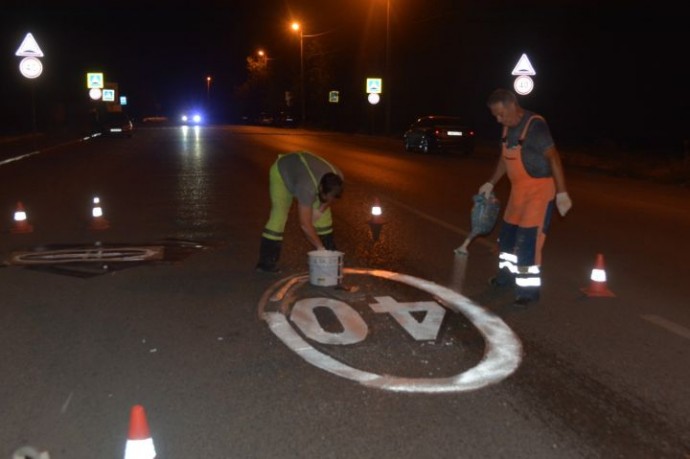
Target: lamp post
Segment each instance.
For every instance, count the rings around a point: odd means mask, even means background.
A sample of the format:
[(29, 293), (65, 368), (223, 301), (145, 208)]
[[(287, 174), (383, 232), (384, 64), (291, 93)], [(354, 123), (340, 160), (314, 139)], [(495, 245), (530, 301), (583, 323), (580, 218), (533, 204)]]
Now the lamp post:
[(306, 107), (304, 87), (304, 57), (303, 40), (304, 36), (302, 26), (297, 22), (293, 22), (291, 25), (292, 30), (299, 33), (300, 45), (300, 88), (301, 110), (301, 117), (302, 125), (304, 125), (306, 118)]
[(391, 109), (391, 104), (392, 100), (391, 93), (391, 89), (390, 59), (391, 61), (390, 52), (390, 4), (391, 0), (387, 0), (386, 11), (386, 36), (385, 69), (385, 79), (387, 82), (387, 90), (385, 118), (385, 131), (386, 135), (390, 135)]
[(211, 102), (210, 101), (210, 90), (211, 80), (212, 80), (211, 76), (207, 76), (206, 78), (207, 88), (207, 103)]

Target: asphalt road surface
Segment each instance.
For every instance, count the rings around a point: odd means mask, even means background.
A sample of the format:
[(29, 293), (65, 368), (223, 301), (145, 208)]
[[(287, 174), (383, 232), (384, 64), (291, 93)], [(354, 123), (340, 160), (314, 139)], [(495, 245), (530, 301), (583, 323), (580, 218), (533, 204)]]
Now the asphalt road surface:
[[(555, 217), (544, 251), (542, 301), (523, 311), (511, 307), (511, 291), (491, 291), (486, 284), (496, 265), (495, 232), (470, 244), (468, 257), (453, 254), (469, 232), (471, 197), (491, 173), (496, 153), (482, 147), (472, 156), (407, 153), (395, 139), (287, 129), (225, 126), (183, 130), (179, 127), (139, 129), (132, 139), (94, 138), (34, 149), (6, 148), (0, 160), (0, 249), (5, 266), (0, 271), (0, 364), (0, 458), (28, 445), (54, 458), (123, 458), (132, 406), (144, 406), (157, 455), (166, 458), (394, 458), (581, 458), (585, 457), (690, 458), (690, 285), (687, 281), (690, 225), (689, 192), (684, 187), (610, 177), (585, 169), (566, 169), (573, 208), (566, 218)], [(309, 247), (292, 216), (288, 224), (279, 276), (254, 272), (260, 235), (268, 214), (268, 168), (280, 152), (311, 150), (338, 165), (346, 176), (346, 193), (334, 206), (336, 241), (344, 255), (342, 287), (316, 287), (309, 282)], [(583, 294), (600, 253), (614, 297), (592, 298)], [(371, 205), (379, 200), (385, 222), (376, 241), (369, 225)], [(20, 201), (28, 216), (26, 224), (18, 226), (12, 219)], [(495, 191), (505, 203), (509, 187), (503, 182)], [(103, 217), (93, 218), (94, 198), (98, 197)]]

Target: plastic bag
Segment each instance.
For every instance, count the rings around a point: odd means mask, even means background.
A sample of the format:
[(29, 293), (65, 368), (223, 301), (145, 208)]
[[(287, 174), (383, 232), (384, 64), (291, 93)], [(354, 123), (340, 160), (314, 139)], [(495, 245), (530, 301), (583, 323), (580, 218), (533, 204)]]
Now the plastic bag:
[(496, 223), (500, 210), (500, 202), (492, 192), (488, 198), (483, 194), (477, 194), (473, 196), (474, 205), (471, 212), (471, 231), (470, 235), (485, 235), (490, 233), (493, 229)]
[(459, 247), (455, 249), (455, 253), (467, 254), (467, 248), (472, 240), (477, 236), (489, 234), (495, 226), (501, 207), (500, 202), (492, 192), (488, 198), (483, 194), (477, 194), (472, 197), (474, 204), (471, 213), (471, 229), (470, 233), (463, 244)]

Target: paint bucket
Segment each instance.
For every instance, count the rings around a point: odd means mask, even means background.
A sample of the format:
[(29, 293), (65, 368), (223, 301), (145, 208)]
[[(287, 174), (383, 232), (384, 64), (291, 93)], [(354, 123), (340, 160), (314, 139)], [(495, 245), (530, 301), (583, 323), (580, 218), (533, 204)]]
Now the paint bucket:
[(309, 280), (311, 285), (318, 286), (339, 286), (342, 280), (343, 256), (343, 252), (326, 250), (315, 250), (309, 252)]

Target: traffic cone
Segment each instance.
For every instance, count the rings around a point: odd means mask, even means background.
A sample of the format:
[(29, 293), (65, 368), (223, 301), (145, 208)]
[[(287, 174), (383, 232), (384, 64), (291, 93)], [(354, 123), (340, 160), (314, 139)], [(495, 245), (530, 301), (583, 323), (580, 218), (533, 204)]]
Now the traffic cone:
[(104, 230), (110, 227), (109, 223), (103, 215), (103, 211), (101, 205), (99, 197), (94, 197), (93, 200), (92, 215), (92, 219), (89, 228), (92, 230)]
[(603, 254), (597, 254), (595, 266), (592, 270), (590, 278), (591, 282), (589, 287), (580, 289), (589, 297), (616, 297), (607, 287), (607, 279), (604, 264), (604, 259)]
[(371, 217), (368, 223), (370, 227), (371, 232), (373, 241), (377, 242), (379, 239), (382, 227), (385, 222), (382, 215), (382, 209), (378, 198), (374, 198), (374, 202), (371, 209)]
[(380, 202), (378, 198), (374, 198), (374, 202), (371, 209), (371, 218), (370, 222), (377, 224), (384, 224), (382, 213), (382, 208)]
[(126, 445), (124, 459), (155, 459), (156, 455), (153, 439), (151, 437), (149, 428), (143, 406), (139, 405), (132, 406), (130, 417), (130, 421), (128, 439)]
[(16, 209), (14, 213), (14, 224), (11, 232), (16, 234), (33, 232), (33, 225), (29, 224), (27, 218), (27, 214), (22, 202), (18, 202)]

